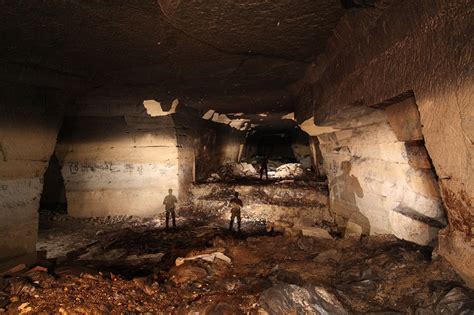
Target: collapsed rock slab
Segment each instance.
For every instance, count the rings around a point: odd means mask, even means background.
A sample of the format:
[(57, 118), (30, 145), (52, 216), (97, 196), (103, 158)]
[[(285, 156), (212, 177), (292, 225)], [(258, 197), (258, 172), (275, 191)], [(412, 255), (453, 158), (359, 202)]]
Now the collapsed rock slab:
[(449, 291), (440, 301), (437, 306), (435, 310), (436, 314), (471, 314), (474, 310), (474, 295), (467, 290), (461, 287), (456, 287)]
[(213, 252), (213, 253), (197, 255), (189, 257), (184, 258), (180, 257), (177, 258), (175, 262), (176, 266), (178, 266), (182, 265), (186, 261), (201, 259), (208, 262), (213, 262), (217, 259), (221, 260), (229, 264), (231, 264), (231, 259), (227, 256), (220, 252)]
[(259, 303), (261, 309), (268, 314), (331, 314), (338, 315), (349, 314), (334, 295), (322, 287), (314, 286), (301, 287), (299, 286), (285, 283), (281, 283), (261, 293)]
[(413, 216), (408, 215), (405, 213), (395, 211), (391, 211), (389, 218), (391, 228), (394, 235), (401, 239), (405, 240), (421, 245), (428, 245), (434, 240), (438, 237), (440, 226), (431, 224), (429, 222), (423, 221)]

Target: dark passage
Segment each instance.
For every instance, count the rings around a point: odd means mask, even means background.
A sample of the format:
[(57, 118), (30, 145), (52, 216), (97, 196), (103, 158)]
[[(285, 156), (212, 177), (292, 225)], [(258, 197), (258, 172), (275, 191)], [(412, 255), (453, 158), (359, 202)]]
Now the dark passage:
[(48, 210), (57, 213), (67, 213), (67, 203), (66, 199), (64, 181), (63, 177), (61, 173), (61, 167), (57, 158), (55, 154), (53, 154), (49, 161), (48, 167), (44, 175), (43, 184), (43, 190), (41, 195), (40, 206), (40, 210)]

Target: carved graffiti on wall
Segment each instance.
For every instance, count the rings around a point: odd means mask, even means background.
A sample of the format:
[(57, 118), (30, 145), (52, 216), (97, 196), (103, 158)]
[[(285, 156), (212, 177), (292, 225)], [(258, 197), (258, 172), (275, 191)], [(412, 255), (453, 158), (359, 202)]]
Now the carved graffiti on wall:
[(69, 165), (69, 169), (71, 174), (77, 174), (79, 171), (79, 166), (78, 162), (70, 162)]
[[(68, 165), (69, 169), (69, 173), (73, 175), (81, 173), (87, 173), (91, 172), (104, 171), (112, 173), (120, 173), (118, 172), (127, 173), (131, 173), (135, 172), (141, 176), (145, 173), (143, 165), (139, 164), (129, 164), (131, 163), (123, 164), (115, 164), (111, 161), (105, 161), (102, 163), (98, 163), (90, 162), (84, 161), (86, 162), (69, 162)], [(168, 169), (174, 165), (167, 165)]]

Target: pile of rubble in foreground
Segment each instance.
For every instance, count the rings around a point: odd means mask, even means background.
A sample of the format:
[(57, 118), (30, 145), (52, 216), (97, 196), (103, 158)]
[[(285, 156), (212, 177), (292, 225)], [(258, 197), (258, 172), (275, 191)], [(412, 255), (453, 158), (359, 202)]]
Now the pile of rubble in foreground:
[(443, 259), (428, 249), (408, 244), (388, 236), (375, 236), (358, 239), (323, 239), (299, 236), (294, 238), (266, 234), (254, 227), (244, 226), (244, 234), (231, 233), (215, 225), (198, 226), (182, 225), (178, 229), (168, 232), (156, 227), (124, 228), (97, 234), (94, 242), (61, 258), (46, 260), (34, 268), (21, 266), (0, 277), (0, 310), (12, 314), (22, 313), (69, 314), (128, 313), (219, 314), (336, 314), (370, 313), (439, 314), (471, 314), (474, 310), (474, 293), (464, 287), (460, 279)]

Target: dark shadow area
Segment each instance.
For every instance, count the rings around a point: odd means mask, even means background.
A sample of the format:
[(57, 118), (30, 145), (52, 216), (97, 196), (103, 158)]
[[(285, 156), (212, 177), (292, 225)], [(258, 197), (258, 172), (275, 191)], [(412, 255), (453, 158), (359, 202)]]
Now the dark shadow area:
[(286, 130), (266, 130), (262, 131), (256, 130), (250, 134), (247, 138), (244, 151), (242, 158), (244, 160), (257, 160), (262, 157), (267, 157), (270, 161), (273, 160), (280, 161), (284, 163), (296, 163), (297, 161), (295, 156), (291, 147), (293, 140), (293, 135)]
[(67, 214), (67, 203), (65, 191), (65, 187), (63, 177), (61, 173), (61, 166), (54, 152), (50, 159), (48, 167), (44, 175), (43, 183), (43, 190), (40, 201), (40, 211), (44, 210), (48, 210), (56, 213)]

